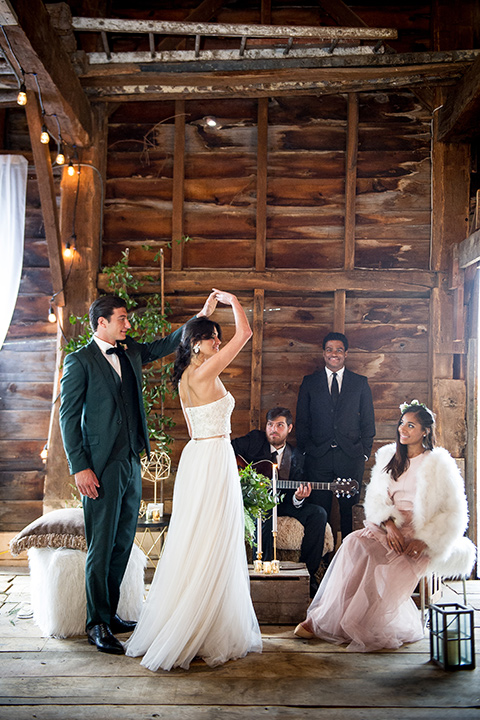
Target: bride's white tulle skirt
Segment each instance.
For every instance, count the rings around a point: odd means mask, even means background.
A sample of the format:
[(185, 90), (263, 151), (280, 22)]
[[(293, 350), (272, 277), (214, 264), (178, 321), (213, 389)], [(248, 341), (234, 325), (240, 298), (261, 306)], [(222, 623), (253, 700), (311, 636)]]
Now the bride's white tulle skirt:
[(234, 452), (228, 438), (214, 438), (205, 440), (191, 440), (183, 450), (176, 477), (173, 500), (173, 510), (164, 551), (158, 566), (136, 629), (126, 645), (126, 654), (133, 657), (144, 655), (141, 664), (154, 671), (160, 668), (167, 670), (177, 666), (187, 669), (194, 656), (202, 657), (209, 666), (215, 666), (253, 651), (260, 652), (262, 648), (261, 634), (251, 600), (244, 540), (243, 502)]

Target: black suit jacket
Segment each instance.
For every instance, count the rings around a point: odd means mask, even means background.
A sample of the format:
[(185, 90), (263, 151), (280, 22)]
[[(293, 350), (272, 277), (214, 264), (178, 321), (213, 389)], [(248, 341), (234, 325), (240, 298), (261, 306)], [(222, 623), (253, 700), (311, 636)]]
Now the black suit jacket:
[(328, 388), (326, 371), (322, 369), (304, 377), (300, 388), (296, 412), (296, 435), (298, 448), (307, 455), (318, 458), (324, 455), (331, 448), (332, 442), (336, 442), (346, 454), (352, 457), (370, 456), (375, 432), (374, 412), (371, 391), (366, 377), (352, 372), (345, 368), (341, 391), (335, 408)]
[[(232, 440), (232, 445), (236, 455), (240, 455), (248, 463), (254, 463), (263, 460), (270, 460), (271, 454), (270, 444), (267, 439), (265, 431), (254, 430), (243, 436)], [(297, 449), (288, 443), (285, 452), (290, 449), (290, 468), (288, 480), (293, 481), (299, 484), (303, 483), (303, 467), (304, 461), (303, 454)], [(290, 504), (295, 490), (280, 491), (284, 496), (283, 500), (278, 507), (280, 512), (283, 504)]]

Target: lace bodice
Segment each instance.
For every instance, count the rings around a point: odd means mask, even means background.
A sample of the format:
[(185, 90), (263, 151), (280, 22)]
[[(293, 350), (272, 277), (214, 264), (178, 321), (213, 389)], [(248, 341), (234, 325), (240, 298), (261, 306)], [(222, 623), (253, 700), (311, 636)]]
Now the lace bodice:
[(223, 435), (229, 435), (231, 431), (230, 419), (235, 403), (233, 396), (228, 392), (224, 396), (214, 402), (199, 406), (185, 407), (184, 409), (188, 419), (192, 434), (192, 439), (197, 439), (213, 437)]

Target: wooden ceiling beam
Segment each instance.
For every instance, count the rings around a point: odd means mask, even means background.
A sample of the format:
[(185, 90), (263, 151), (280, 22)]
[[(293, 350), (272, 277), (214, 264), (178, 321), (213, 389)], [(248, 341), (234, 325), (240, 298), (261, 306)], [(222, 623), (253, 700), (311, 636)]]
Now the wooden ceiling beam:
[(34, 161), (35, 165), (46, 238), (53, 291), (56, 304), (62, 307), (65, 303), (63, 287), (64, 269), (55, 190), (50, 154), (48, 145), (40, 143), (40, 137), (43, 121), (37, 96), (33, 92), (27, 91), (28, 102), (25, 106)]
[(478, 121), (480, 113), (480, 56), (465, 73), (458, 84), (449, 93), (446, 101), (439, 111), (437, 140), (447, 142), (469, 142), (480, 134), (480, 127)]
[(440, 63), (400, 67), (326, 68), (300, 68), (253, 72), (223, 73), (172, 73), (139, 72), (130, 74), (102, 75), (83, 77), (82, 83), (89, 97), (96, 100), (111, 101), (149, 100), (206, 97), (258, 97), (282, 95), (322, 93), (367, 92), (428, 84), (451, 84), (469, 67), (469, 63), (444, 64)]
[[(74, 71), (68, 55), (62, 45), (58, 35), (52, 27), (49, 15), (42, 0), (15, 0), (14, 12), (19, 24), (10, 24), (4, 27), (4, 31), (15, 54), (13, 58), (2, 32), (0, 36), (0, 44), (15, 70), (18, 66), (17, 61), (26, 74), (27, 89), (36, 90), (35, 73), (41, 89), (42, 99), (46, 114), (46, 121), (56, 138), (58, 132), (56, 121), (49, 119), (48, 115), (56, 115), (61, 128), (62, 137), (68, 142), (80, 146), (89, 146), (92, 129), (92, 118), (91, 109), (87, 98)], [(13, 6), (8, 0), (1, 0), (3, 7)]]
[[(324, 10), (328, 14), (341, 25), (345, 25), (355, 27), (367, 28), (367, 23), (341, 0), (319, 0), (319, 3)], [(432, 108), (432, 91), (428, 88), (415, 88), (414, 93), (424, 107), (430, 111)], [(384, 46), (387, 52), (395, 54), (397, 52), (390, 46), (386, 44)]]
[[(308, 288), (309, 293), (334, 292), (342, 288), (347, 291), (372, 292), (395, 294), (401, 293), (426, 294), (439, 283), (439, 273), (416, 270), (363, 270), (355, 269), (350, 271), (334, 270), (288, 270), (278, 269), (259, 272), (252, 270), (216, 270), (211, 268), (206, 270), (165, 271), (165, 293), (172, 294), (183, 292), (203, 292), (212, 287), (227, 287), (234, 292), (251, 291), (258, 289), (274, 292), (297, 293), (299, 288)], [(159, 292), (160, 284), (149, 280), (152, 276), (151, 270), (130, 268), (131, 275), (142, 281), (142, 291)], [(98, 288), (106, 292), (111, 292), (107, 276), (100, 273), (97, 280)]]

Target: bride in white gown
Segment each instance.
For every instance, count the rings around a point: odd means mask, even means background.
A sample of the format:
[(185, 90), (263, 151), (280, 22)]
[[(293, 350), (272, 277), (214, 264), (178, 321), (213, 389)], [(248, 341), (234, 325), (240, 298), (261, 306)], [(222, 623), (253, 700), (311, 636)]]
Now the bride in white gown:
[(213, 301), (231, 305), (235, 320), (235, 333), (232, 339), (220, 350), (221, 330), (218, 324), (204, 317), (192, 319), (186, 325), (176, 357), (173, 380), (178, 386), (182, 406), (191, 438), (181, 454), (174, 490), (172, 514), (165, 546), (136, 629), (126, 645), (126, 656), (143, 656), (141, 664), (152, 670), (180, 667), (187, 669), (193, 658), (199, 656), (211, 667), (262, 649), (261, 634), (251, 600), (244, 540), (243, 502), (235, 456), (230, 441), (230, 418), (235, 402), (220, 380), (219, 375), (239, 353), (252, 334), (247, 318), (237, 298), (230, 293), (215, 290)]

